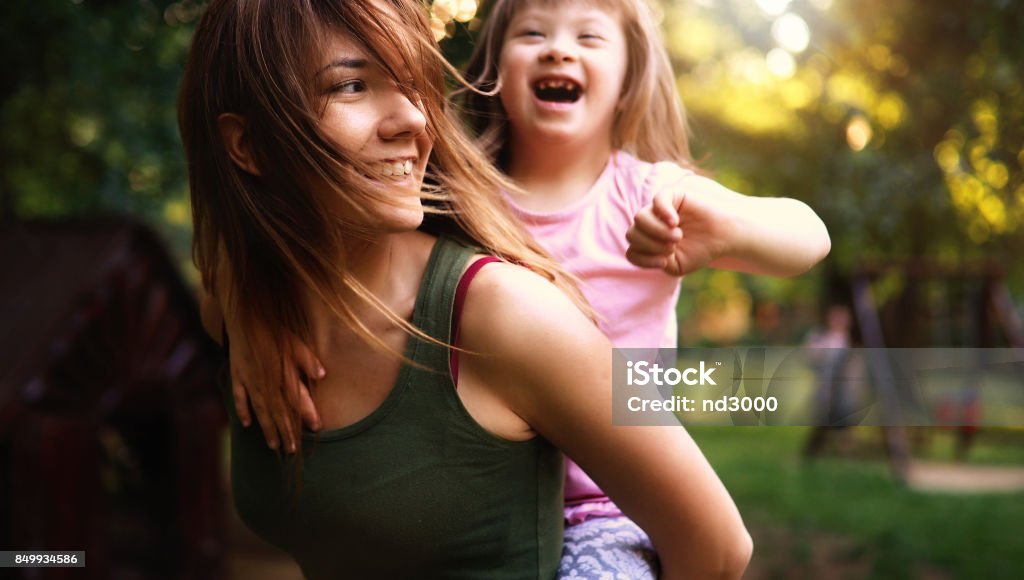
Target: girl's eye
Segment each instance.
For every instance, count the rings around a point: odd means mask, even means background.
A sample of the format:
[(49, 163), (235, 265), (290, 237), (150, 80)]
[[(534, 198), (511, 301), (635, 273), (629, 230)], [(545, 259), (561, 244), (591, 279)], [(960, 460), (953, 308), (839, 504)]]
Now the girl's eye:
[(525, 37), (543, 37), (543, 35), (540, 31), (536, 30), (526, 30), (519, 34)]
[(587, 33), (583, 34), (582, 33), (579, 37), (580, 39), (599, 40), (604, 40), (602, 39), (604, 38), (597, 34)]
[(366, 84), (363, 80), (354, 79), (350, 80), (344, 81), (333, 86), (331, 91), (335, 93), (348, 94), (355, 94), (363, 92), (366, 90)]

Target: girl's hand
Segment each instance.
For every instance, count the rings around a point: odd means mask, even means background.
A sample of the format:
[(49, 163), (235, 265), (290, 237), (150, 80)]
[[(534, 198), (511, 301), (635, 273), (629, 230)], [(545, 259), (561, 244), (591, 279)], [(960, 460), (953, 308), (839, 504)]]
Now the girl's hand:
[(781, 197), (755, 197), (739, 194), (706, 177), (691, 175), (656, 194), (650, 204), (638, 212), (626, 237), (629, 244), (626, 255), (630, 262), (640, 267), (661, 269), (671, 275), (680, 276), (704, 267), (708, 267), (775, 276), (796, 276), (804, 273), (825, 257), (830, 249), (830, 239), (824, 224), (813, 210), (798, 200)]
[(327, 374), (311, 349), (293, 336), (289, 336), (283, 358), (284, 384), (276, 387), (283, 389), (283, 399), (273, 399), (266, 396), (266, 387), (258, 378), (256, 362), (258, 356), (251, 342), (245, 340), (246, 334), (239, 332), (232, 335), (229, 331), (232, 390), (237, 416), (244, 426), (251, 426), (250, 404), (264, 433), (268, 446), (272, 449), (278, 449), (283, 439), (285, 451), (294, 453), (299, 429), (292, 423), (290, 410), (276, 408), (276, 403), (282, 400), (298, 413), (303, 423), (313, 431), (320, 429), (320, 420), (307, 385), (300, 374), (320, 380)]
[(661, 191), (653, 198), (652, 203), (638, 212), (634, 219), (634, 223), (626, 235), (629, 246), (626, 253), (627, 260), (639, 267), (661, 269), (670, 275), (681, 276), (706, 266), (726, 252), (724, 229), (727, 221), (718, 208), (705, 202), (699, 191), (689, 194), (681, 192)]
[[(200, 310), (204, 328), (221, 345), (226, 340), (221, 331), (226, 329), (230, 345), (229, 355), (232, 393), (236, 414), (242, 424), (247, 428), (252, 422), (250, 404), (257, 417), (268, 445), (272, 449), (278, 449), (283, 439), (286, 451), (294, 453), (299, 430), (292, 419), (295, 415), (312, 430), (320, 430), (321, 423), (308, 386), (310, 381), (322, 379), (327, 373), (313, 351), (296, 336), (288, 334), (283, 342), (283, 352), (278, 352), (275, 340), (259, 324), (246, 332), (238, 326), (238, 320), (227, 319), (222, 305), (228, 300), (200, 287), (199, 292)], [(280, 389), (281, 396), (268, 396), (267, 386), (260, 379), (260, 362), (269, 365), (280, 364), (283, 371), (283, 383), (270, 387)], [(222, 258), (218, 272), (224, 289), (230, 287), (232, 278), (226, 259)], [(304, 384), (301, 375), (310, 380)]]

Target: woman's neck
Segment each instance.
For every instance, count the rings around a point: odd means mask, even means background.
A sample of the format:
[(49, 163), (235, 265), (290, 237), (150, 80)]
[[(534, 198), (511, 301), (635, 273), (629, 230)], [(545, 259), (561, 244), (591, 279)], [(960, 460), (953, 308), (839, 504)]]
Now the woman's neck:
[[(385, 234), (373, 240), (358, 240), (346, 244), (344, 261), (347, 272), (367, 291), (399, 316), (406, 317), (410, 315), (429, 253), (431, 237), (425, 234), (415, 231), (393, 234)], [(317, 320), (324, 321), (335, 319), (329, 307), (315, 292), (308, 291), (307, 304), (315, 327)], [(344, 298), (356, 316), (376, 318), (377, 310), (364, 300), (352, 295)]]
[(373, 294), (382, 299), (391, 294), (392, 288), (396, 281), (395, 270), (396, 260), (401, 261), (402, 240), (396, 235), (383, 235), (375, 240), (360, 240), (349, 243), (344, 249), (346, 256), (345, 262), (348, 272), (362, 285)]
[(612, 153), (611, 144), (599, 142), (590, 144), (534, 144), (513, 139), (510, 143), (508, 173), (530, 196), (514, 196), (516, 203), (526, 209), (536, 211), (556, 211), (567, 206), (586, 195), (604, 170)]

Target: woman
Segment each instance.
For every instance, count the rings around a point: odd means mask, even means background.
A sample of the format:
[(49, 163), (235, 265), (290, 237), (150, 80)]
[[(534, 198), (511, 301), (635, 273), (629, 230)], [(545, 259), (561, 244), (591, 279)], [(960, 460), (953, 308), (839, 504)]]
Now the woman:
[[(552, 578), (561, 548), (561, 449), (582, 465), (649, 535), (662, 556), (662, 577), (739, 576), (750, 555), (750, 539), (726, 490), (683, 429), (612, 426), (611, 349), (568, 280), (509, 215), (496, 192), (507, 185), (443, 113), (443, 66), (421, 6), (412, 0), (213, 0), (197, 28), (180, 96), (179, 119), (189, 165), (195, 232), (194, 252), (205, 286), (204, 321), (212, 335), (223, 340), (220, 305), (241, 328), (269, 328), (280, 353), (296, 335), (332, 372), (311, 390), (324, 429), (303, 436), (302, 466), (284, 463), (255, 430), (243, 430), (236, 414), (231, 414), (233, 493), (241, 517), (255, 532), (292, 554), (309, 578)], [(425, 212), (440, 207), (480, 249), (417, 231)], [(278, 362), (257, 361), (266, 382), (283, 382), (285, 370)], [(504, 258), (492, 264), (484, 253)]]

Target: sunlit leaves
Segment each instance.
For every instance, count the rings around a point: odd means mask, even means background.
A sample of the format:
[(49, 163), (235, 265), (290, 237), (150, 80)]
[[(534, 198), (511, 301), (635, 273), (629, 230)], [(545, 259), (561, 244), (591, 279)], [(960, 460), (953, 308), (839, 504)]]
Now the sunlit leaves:
[(970, 111), (971, 135), (967, 136), (961, 130), (950, 130), (935, 149), (936, 163), (942, 168), (950, 198), (966, 226), (966, 231), (974, 243), (984, 243), (992, 237), (1016, 232), (1024, 220), (1024, 200), (1020, 194), (1023, 188), (1020, 166), (1014, 167), (1001, 159), (999, 116), (999, 104), (994, 98), (983, 98), (973, 104)]
[(672, 3), (665, 25), (670, 49), (678, 62), (682, 95), (697, 129), (697, 149), (706, 148), (714, 169), (748, 174), (753, 193), (797, 195), (811, 202), (827, 220), (834, 238), (834, 257), (849, 263), (850, 256), (908, 254), (949, 255), (951, 248), (963, 258), (1000, 248), (1019, 253), (1024, 232), (1024, 77), (1023, 10), (999, 0), (970, 3), (922, 3), (905, 0), (837, 0), (833, 2), (787, 2), (783, 0), (732, 0), (728, 1)]
[(455, 31), (455, 23), (471, 23), (477, 15), (478, 5), (477, 0), (433, 0), (430, 7), (431, 19), (430, 23), (434, 34), (435, 40), (439, 41), (453, 36)]

